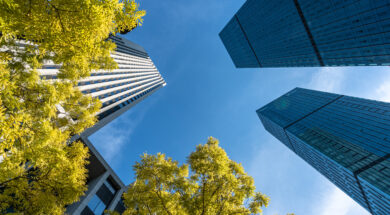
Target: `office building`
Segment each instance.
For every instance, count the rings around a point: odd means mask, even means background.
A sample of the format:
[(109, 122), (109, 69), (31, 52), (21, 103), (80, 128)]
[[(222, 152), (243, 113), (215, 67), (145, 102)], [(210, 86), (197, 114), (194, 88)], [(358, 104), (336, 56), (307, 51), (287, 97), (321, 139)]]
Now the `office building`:
[[(167, 84), (166, 83), (150, 58), (144, 49), (140, 46), (130, 41), (118, 36), (111, 36), (110, 39), (116, 43), (117, 47), (116, 52), (110, 54), (118, 64), (118, 69), (111, 71), (95, 71), (91, 73), (91, 76), (79, 81), (79, 88), (83, 93), (88, 94), (95, 98), (99, 98), (102, 103), (102, 108), (97, 114), (99, 121), (95, 126), (84, 132), (84, 136), (89, 136), (96, 131), (148, 96)], [(47, 79), (56, 79), (59, 67), (61, 66), (48, 63), (44, 65), (40, 72), (41, 76)]]
[(320, 0), (316, 1), (308, 0), (247, 0), (219, 34), (224, 45), (237, 68), (278, 67), (304, 67), (382, 65), (390, 65), (390, 0)]
[[(111, 168), (89, 140), (88, 137), (102, 127), (116, 118), (142, 100), (155, 92), (166, 84), (150, 58), (144, 49), (140, 46), (119, 36), (111, 36), (110, 39), (116, 43), (117, 49), (111, 55), (118, 64), (118, 69), (111, 71), (96, 71), (92, 72), (91, 76), (79, 81), (79, 89), (84, 93), (99, 98), (102, 103), (102, 107), (97, 114), (99, 121), (92, 127), (88, 129), (81, 134), (72, 138), (73, 140), (77, 139), (81, 141), (89, 148), (91, 156), (90, 163), (87, 167), (89, 172), (87, 181), (88, 189), (84, 196), (77, 202), (67, 207), (67, 213), (73, 215), (101, 215), (104, 210), (114, 210), (120, 212), (125, 210), (121, 197), (126, 188), (124, 184)], [(40, 74), (47, 79), (56, 79), (59, 67), (61, 66), (52, 64), (49, 62), (40, 70)]]
[(335, 94), (310, 90), (300, 88), (296, 88), (259, 109), (257, 113), (265, 128), (269, 132), (333, 183), (371, 213), (375, 215), (390, 215), (390, 103), (376, 101)]

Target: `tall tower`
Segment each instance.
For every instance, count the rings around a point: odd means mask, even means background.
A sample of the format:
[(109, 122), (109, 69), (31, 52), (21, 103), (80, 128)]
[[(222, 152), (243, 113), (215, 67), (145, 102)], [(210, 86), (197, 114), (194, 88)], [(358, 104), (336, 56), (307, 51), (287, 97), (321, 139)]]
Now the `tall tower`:
[[(167, 84), (144, 49), (140, 46), (130, 41), (118, 36), (111, 36), (110, 39), (117, 44), (117, 49), (111, 55), (118, 64), (118, 69), (111, 71), (98, 71), (92, 72), (91, 76), (80, 81), (78, 87), (84, 93), (100, 99), (102, 103), (102, 108), (97, 114), (99, 121), (92, 127), (88, 129), (78, 136), (72, 139), (82, 141), (89, 148), (91, 156), (89, 160), (87, 181), (88, 189), (84, 196), (77, 202), (67, 207), (67, 213), (74, 215), (101, 215), (104, 210), (115, 210), (122, 213), (125, 209), (121, 200), (121, 196), (126, 189), (125, 185), (95, 148), (88, 138), (92, 134), (116, 118), (139, 102)], [(40, 74), (47, 79), (56, 79), (59, 67), (61, 66), (48, 63), (40, 70)]]
[(234, 63), (237, 68), (270, 67), (345, 66), (372, 65), (390, 65), (390, 21), (390, 2), (386, 0), (349, 0), (339, 1), (323, 0), (319, 1), (305, 0), (275, 0), (271, 1), (261, 0), (247, 0), (244, 4), (219, 34), (221, 39)]
[[(110, 122), (142, 100), (155, 92), (166, 84), (164, 80), (145, 50), (140, 46), (130, 41), (118, 36), (111, 36), (110, 39), (117, 45), (117, 49), (111, 55), (118, 64), (118, 69), (111, 71), (96, 71), (91, 73), (91, 76), (79, 81), (79, 88), (83, 93), (88, 94), (95, 98), (99, 98), (102, 103), (102, 108), (97, 114), (99, 121), (97, 124), (83, 133), (84, 136), (89, 136), (105, 125)], [(60, 65), (55, 65), (48, 63), (40, 70), (40, 74), (47, 79), (56, 79)]]
[(321, 173), (362, 206), (374, 215), (390, 215), (390, 104), (382, 102), (298, 88), (287, 93), (256, 111), (265, 128), (269, 132), (313, 167)]

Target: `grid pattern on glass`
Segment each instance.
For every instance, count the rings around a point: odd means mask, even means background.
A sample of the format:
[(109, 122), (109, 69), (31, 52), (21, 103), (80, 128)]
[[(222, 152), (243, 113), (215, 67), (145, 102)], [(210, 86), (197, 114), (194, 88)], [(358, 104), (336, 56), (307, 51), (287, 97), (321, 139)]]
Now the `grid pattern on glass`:
[(148, 58), (148, 56), (146, 52), (144, 51), (142, 47), (133, 48), (128, 45), (130, 42), (132, 47), (137, 45), (132, 43), (131, 42), (126, 40), (126, 41), (122, 38), (114, 36), (110, 36), (110, 38), (109, 39), (116, 43), (117, 48), (116, 51), (118, 52), (125, 53), (130, 55), (139, 57), (144, 58)]
[(295, 89), (289, 92), (256, 111), (259, 114), (266, 117), (277, 124), (283, 128), (307, 115), (321, 107), (338, 98), (341, 95), (313, 91), (299, 88), (295, 88)]
[(247, 0), (246, 2), (237, 13), (238, 18), (249, 39), (250, 43), (253, 47), (263, 67), (310, 66), (318, 66), (320, 65), (314, 50), (311, 44), (306, 31), (295, 6), (293, 0), (275, 0), (271, 1), (261, 0)]
[(258, 113), (258, 115), (265, 129), (275, 137), (279, 140), (285, 145), (293, 151), (295, 151), (294, 147), (291, 145), (290, 141), (289, 141), (284, 129), (279, 125), (270, 120), (266, 117), (261, 114)]
[(259, 64), (250, 46), (249, 42), (245, 36), (239, 23), (235, 17), (233, 17), (220, 33), (219, 35), (232, 60), (237, 68), (252, 68), (259, 67)]
[[(234, 17), (238, 18), (242, 31), (234, 18), (227, 24), (220, 34), (222, 41), (237, 67), (242, 68), (249, 68), (255, 65), (246, 62), (254, 62), (254, 54), (258, 58), (261, 64), (255, 67), (284, 67), (307, 66), (335, 66), (390, 65), (390, 0), (319, 0), (315, 1), (309, 0), (275, 0), (271, 1), (261, 0), (247, 0)], [(245, 31), (246, 39), (241, 33)], [(255, 53), (253, 54), (249, 47), (253, 49)]]
[(367, 176), (377, 176), (376, 172), (375, 174), (370, 171), (378, 171), (387, 172), (385, 176), (378, 179), (376, 179), (380, 182), (384, 182), (383, 181), (390, 177), (389, 169), (390, 167), (390, 160), (388, 160), (371, 169), (368, 169), (367, 172), (360, 173), (359, 178), (359, 179), (362, 185), (364, 192), (366, 193), (367, 199), (375, 215), (376, 214), (390, 214), (390, 198), (381, 190), (385, 189), (389, 189), (388, 183), (386, 187), (382, 187), (379, 190), (377, 187), (373, 186), (362, 177), (360, 177), (362, 175), (368, 175), (364, 178), (367, 178)]
[(342, 166), (335, 162), (330, 159), (310, 145), (298, 138), (293, 134), (287, 131), (289, 137), (296, 150), (297, 154), (308, 163), (331, 181), (338, 187), (350, 196), (356, 201), (364, 208), (369, 208), (359, 186), (356, 179), (353, 174)]
[(320, 0), (314, 2), (310, 0), (298, 0), (303, 11), (305, 17), (308, 21), (311, 32), (316, 42), (317, 46), (326, 65), (386, 65), (390, 63), (390, 5), (388, 0), (350, 0), (340, 1)]
[(390, 153), (390, 104), (386, 103), (352, 97), (344, 96), (344, 97), (327, 106), (312, 116), (313, 117), (323, 117), (323, 120), (327, 119), (328, 130), (335, 135), (342, 137), (346, 140), (363, 149), (382, 157)]
[[(369, 152), (354, 144), (348, 141), (342, 136), (333, 133), (333, 130), (329, 130), (328, 126), (320, 126), (328, 122), (328, 120), (310, 116), (297, 123), (287, 129), (287, 131), (304, 142), (317, 150), (326, 156), (330, 158), (336, 162), (340, 165), (352, 172), (356, 172), (360, 169), (381, 158), (380, 156), (374, 154)], [(335, 128), (336, 131), (339, 128)]]
[[(259, 109), (257, 112), (266, 129), (285, 144), (291, 148), (301, 157), (359, 203), (373, 214), (390, 214), (389, 206), (390, 197), (390, 104), (376, 101), (315, 91), (297, 88)], [(307, 109), (312, 103), (314, 110)]]
[(389, 195), (390, 195), (390, 175), (387, 168), (379, 170), (375, 168), (381, 165), (374, 166), (365, 171), (361, 172), (359, 171), (376, 162), (390, 153), (390, 104), (381, 102), (351, 97), (344, 96), (304, 118), (288, 128), (287, 130), (328, 157), (342, 166), (352, 172), (358, 172), (359, 176)]
[[(361, 196), (357, 195), (358, 191), (363, 194), (363, 190), (357, 190), (360, 179), (364, 179), (373, 187), (377, 187), (376, 190), (380, 190), (389, 194), (390, 188), (390, 176), (388, 167), (382, 162), (360, 173), (360, 170), (368, 167), (376, 161), (382, 158), (363, 149), (356, 144), (346, 141), (343, 135), (336, 136), (332, 134), (334, 130), (328, 131), (329, 127), (316, 127), (320, 125), (327, 124), (328, 120), (326, 118), (320, 119), (311, 115), (299, 122), (288, 128), (287, 132), (298, 155), (304, 159), (334, 183), (362, 205)], [(309, 159), (315, 155), (312, 150), (307, 150), (308, 147), (317, 151), (322, 157), (326, 158), (326, 162), (318, 158)], [(364, 194), (368, 202), (371, 196), (379, 196), (373, 192), (368, 192), (366, 188)], [(349, 178), (355, 180), (351, 181), (346, 178), (345, 172), (348, 172)], [(381, 199), (385, 200), (385, 198), (377, 198), (370, 202), (375, 202)], [(359, 182), (353, 178), (359, 176)], [(335, 130), (339, 130), (340, 128), (333, 126)], [(319, 111), (312, 115), (322, 113)], [(351, 188), (355, 185), (355, 189)], [(347, 135), (348, 133), (343, 133)]]

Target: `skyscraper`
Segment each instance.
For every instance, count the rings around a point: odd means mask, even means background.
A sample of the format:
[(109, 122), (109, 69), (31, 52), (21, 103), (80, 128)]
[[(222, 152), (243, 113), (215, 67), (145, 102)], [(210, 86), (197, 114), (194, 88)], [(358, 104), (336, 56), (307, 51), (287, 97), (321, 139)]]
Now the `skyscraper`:
[[(155, 92), (166, 84), (164, 80), (146, 52), (142, 47), (130, 41), (118, 36), (111, 36), (110, 39), (117, 44), (117, 50), (111, 55), (118, 64), (118, 69), (111, 71), (98, 71), (92, 72), (91, 76), (80, 81), (78, 88), (84, 93), (99, 98), (102, 103), (102, 108), (97, 114), (99, 121), (92, 127), (83, 132), (81, 135), (73, 137), (73, 141), (77, 139), (81, 141), (89, 148), (91, 156), (89, 160), (90, 164), (87, 166), (88, 172), (88, 177), (87, 181), (88, 189), (84, 196), (77, 202), (67, 207), (67, 213), (75, 215), (101, 215), (105, 209), (123, 212), (125, 208), (120, 198), (127, 187), (124, 184), (88, 139), (89, 136), (105, 125), (110, 122), (142, 100)], [(56, 79), (60, 66), (49, 63), (46, 63), (40, 71), (41, 76), (43, 76), (47, 79)]]
[[(95, 98), (99, 98), (102, 103), (102, 108), (97, 114), (99, 121), (96, 125), (84, 132), (84, 136), (88, 136), (96, 131), (142, 100), (162, 87), (166, 85), (165, 81), (144, 49), (140, 46), (130, 41), (118, 36), (111, 36), (110, 39), (117, 44), (116, 52), (110, 54), (118, 64), (118, 69), (111, 71), (98, 71), (92, 72), (90, 77), (80, 80), (78, 88), (84, 93), (89, 94)], [(47, 79), (56, 79), (60, 65), (54, 65), (49, 63), (44, 65), (40, 72), (41, 75)]]
[(244, 4), (219, 34), (221, 39), (234, 63), (237, 68), (274, 67), (336, 66), (379, 65), (390, 65), (390, 0), (346, 0), (342, 1), (336, 0), (321, 0), (317, 1), (307, 0), (275, 0), (271, 1), (261, 0), (247, 0)]
[(390, 104), (382, 102), (329, 93), (310, 90), (300, 88), (296, 88), (256, 111), (265, 128), (269, 132), (313, 167), (321, 173), (368, 211), (376, 215), (390, 215)]

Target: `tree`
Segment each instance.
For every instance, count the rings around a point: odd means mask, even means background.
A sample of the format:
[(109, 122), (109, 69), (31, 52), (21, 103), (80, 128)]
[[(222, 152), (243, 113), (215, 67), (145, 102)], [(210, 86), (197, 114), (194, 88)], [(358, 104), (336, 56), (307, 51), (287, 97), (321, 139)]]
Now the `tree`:
[[(89, 76), (91, 71), (115, 69), (117, 65), (110, 55), (115, 48), (115, 44), (107, 39), (109, 35), (128, 31), (141, 24), (145, 12), (138, 10), (138, 4), (131, 0), (88, 0), (0, 0), (0, 170), (0, 213), (10, 211), (28, 214), (63, 214), (65, 206), (77, 201), (86, 189), (87, 172), (86, 167), (89, 150), (79, 142), (68, 143), (67, 140), (72, 136), (78, 134), (96, 122), (95, 115), (101, 106), (99, 101), (81, 93), (76, 86), (79, 79)], [(47, 62), (61, 66), (54, 80), (40, 75), (39, 70)]]
[(218, 140), (209, 137), (207, 144), (197, 146), (195, 152), (191, 153), (187, 160), (187, 164), (179, 165), (178, 161), (174, 161), (170, 158), (166, 158), (164, 154), (151, 155), (145, 154), (141, 157), (141, 161), (136, 163), (134, 167), (136, 178), (135, 182), (130, 185), (128, 191), (123, 195), (126, 208), (124, 214), (151, 215), (158, 214), (179, 215), (200, 215), (219, 214), (223, 215), (232, 214), (258, 214), (262, 212), (261, 208), (268, 205), (269, 199), (266, 195), (256, 192), (253, 178), (245, 173), (244, 169), (241, 164), (235, 162), (228, 157), (226, 153), (218, 144)]

